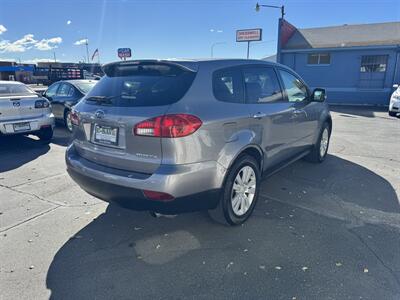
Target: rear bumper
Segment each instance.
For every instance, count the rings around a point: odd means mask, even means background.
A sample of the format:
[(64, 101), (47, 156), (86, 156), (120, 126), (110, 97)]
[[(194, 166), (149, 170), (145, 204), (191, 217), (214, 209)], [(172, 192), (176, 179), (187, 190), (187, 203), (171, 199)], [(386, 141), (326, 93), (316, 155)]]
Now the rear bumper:
[[(144, 174), (136, 173), (105, 167), (89, 161), (81, 157), (75, 150), (73, 144), (67, 148), (66, 155), (67, 170), (73, 180), (84, 190), (90, 194), (107, 202), (115, 202), (127, 208), (137, 210), (150, 210), (162, 213), (172, 213), (187, 212), (214, 208), (217, 206), (224, 176), (226, 170), (216, 162), (205, 162), (193, 164), (173, 166), (161, 165), (157, 171), (153, 174)], [(175, 200), (169, 201), (159, 201), (146, 199), (142, 191), (148, 190), (167, 193), (173, 196)]]
[[(52, 113), (48, 113), (39, 117), (33, 118), (22, 118), (3, 121), (0, 121), (0, 134), (8, 135), (21, 134), (25, 134), (38, 131), (43, 127), (47, 127), (49, 126), (54, 127), (55, 125), (55, 121), (54, 116)], [(15, 132), (14, 129), (14, 124), (18, 124), (19, 123), (29, 123), (30, 125), (30, 130), (27, 130)]]

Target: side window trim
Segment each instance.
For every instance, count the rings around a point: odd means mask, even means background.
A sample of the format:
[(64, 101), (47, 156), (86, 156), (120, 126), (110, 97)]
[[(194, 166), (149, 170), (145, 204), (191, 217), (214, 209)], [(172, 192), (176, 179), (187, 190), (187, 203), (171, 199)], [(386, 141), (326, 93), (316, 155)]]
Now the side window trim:
[(310, 102), (311, 92), (308, 86), (304, 81), (304, 80), (290, 70), (280, 67), (276, 67), (276, 73), (278, 74), (278, 78), (281, 84), (281, 85), (286, 101), (289, 102), (289, 99), (287, 94), (285, 84), (284, 86), (283, 80), (279, 71), (281, 70), (290, 74), (300, 81), (306, 89), (307, 94), (307, 98), (301, 103), (308, 102)]
[[(54, 84), (55, 88), (56, 86), (54, 94), (51, 96), (49, 97), (52, 97), (57, 96), (58, 90), (60, 87), (60, 83), (56, 82), (58, 83), (53, 83), (52, 86), (51, 84), (47, 90), (49, 90), (50, 87), (51, 88)], [(47, 97), (47, 92), (46, 95)]]
[[(270, 104), (288, 102), (287, 96), (285, 99), (286, 94), (283, 83), (281, 82), (280, 73), (279, 75), (276, 69), (273, 65), (261, 64), (248, 64), (246, 65), (242, 65), (241, 68), (241, 74), (243, 90), (244, 102), (246, 104), (255, 104), (259, 105), (266, 104)], [(277, 79), (280, 90), (282, 97), (281, 96), (282, 101), (270, 102), (265, 102), (251, 103), (247, 102), (247, 95), (244, 77), (244, 72), (246, 68), (269, 68), (273, 70)]]
[[(57, 91), (57, 96), (62, 97), (70, 97), (69, 94), (70, 89), (72, 89), (73, 88), (71, 84), (67, 82), (62, 82), (59, 87)], [(69, 87), (68, 94), (66, 95), (58, 95), (59, 90), (61, 89), (63, 85), (67, 85), (65, 86)]]

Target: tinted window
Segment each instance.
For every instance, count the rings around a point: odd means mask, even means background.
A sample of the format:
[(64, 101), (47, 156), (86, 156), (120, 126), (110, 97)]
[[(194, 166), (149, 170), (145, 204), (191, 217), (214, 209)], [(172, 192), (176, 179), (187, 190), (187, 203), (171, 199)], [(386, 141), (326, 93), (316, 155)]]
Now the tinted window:
[(213, 77), (213, 89), (214, 95), (218, 100), (226, 102), (239, 103), (243, 103), (244, 98), (243, 85), (241, 73), (239, 69), (225, 69), (214, 72)]
[(58, 90), (57, 95), (58, 96), (66, 97), (68, 96), (72, 96), (74, 91), (73, 90), (73, 89), (69, 84), (63, 83)]
[(151, 64), (153, 65), (147, 65), (115, 67), (115, 69), (107, 70), (108, 74), (101, 79), (90, 91), (85, 99), (86, 103), (91, 104), (99, 104), (122, 107), (143, 106), (156, 106), (167, 105), (179, 101), (189, 89), (194, 79), (196, 73), (178, 68), (173, 66)]
[(6, 83), (2, 83), (1, 85), (0, 83), (0, 95), (18, 95), (31, 94), (35, 94), (35, 92), (31, 89), (23, 84), (19, 84), (15, 83), (10, 84)]
[(283, 70), (279, 70), (285, 89), (289, 102), (300, 102), (308, 98), (308, 92), (306, 86), (296, 77), (290, 73)]
[(245, 86), (246, 98), (246, 102), (251, 103), (267, 103), (274, 102), (282, 100), (282, 96), (278, 80), (276, 76), (275, 72), (272, 68), (264, 67), (257, 67), (253, 68), (247, 68), (243, 71)]
[(78, 88), (80, 90), (85, 94), (87, 94), (93, 87), (96, 83), (97, 82), (76, 82), (75, 84)]
[(52, 85), (46, 90), (45, 94), (46, 96), (47, 97), (53, 97), (56, 93), (59, 86), (59, 83), (57, 83)]

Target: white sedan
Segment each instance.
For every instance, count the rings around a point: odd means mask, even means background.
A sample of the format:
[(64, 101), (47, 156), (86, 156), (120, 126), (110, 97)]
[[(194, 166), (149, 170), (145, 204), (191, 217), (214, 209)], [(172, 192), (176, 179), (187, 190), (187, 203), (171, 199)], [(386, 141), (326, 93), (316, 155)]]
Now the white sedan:
[(396, 84), (392, 86), (395, 88), (396, 88), (391, 97), (389, 107), (389, 115), (392, 116), (396, 116), (400, 115), (400, 86), (397, 84)]

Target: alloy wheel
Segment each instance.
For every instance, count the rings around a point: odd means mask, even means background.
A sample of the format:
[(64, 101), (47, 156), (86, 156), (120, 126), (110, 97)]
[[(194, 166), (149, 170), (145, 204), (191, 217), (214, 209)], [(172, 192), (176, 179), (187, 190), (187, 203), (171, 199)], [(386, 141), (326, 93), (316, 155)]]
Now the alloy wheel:
[(245, 166), (238, 172), (233, 184), (231, 194), (231, 203), (233, 212), (238, 216), (242, 216), (247, 213), (251, 206), (253, 202), (255, 196), (257, 180), (255, 170), (254, 172), (253, 168), (247, 165)]

